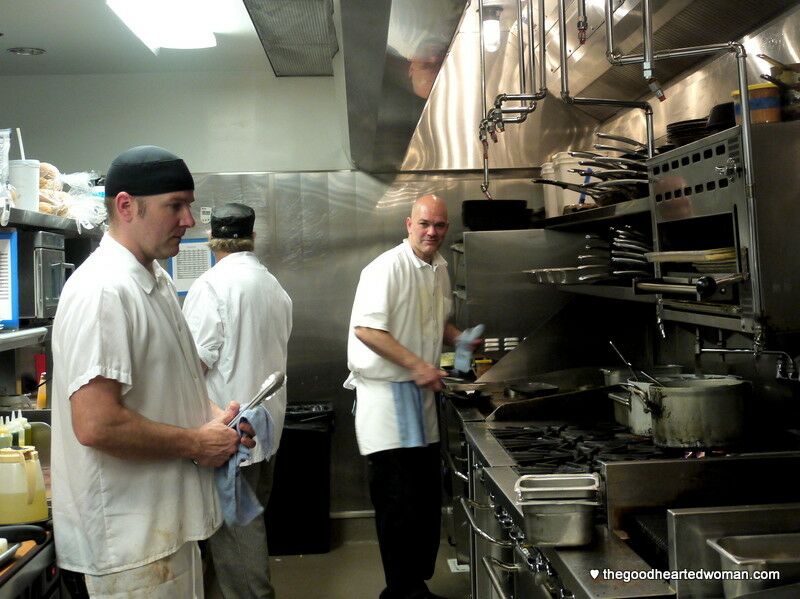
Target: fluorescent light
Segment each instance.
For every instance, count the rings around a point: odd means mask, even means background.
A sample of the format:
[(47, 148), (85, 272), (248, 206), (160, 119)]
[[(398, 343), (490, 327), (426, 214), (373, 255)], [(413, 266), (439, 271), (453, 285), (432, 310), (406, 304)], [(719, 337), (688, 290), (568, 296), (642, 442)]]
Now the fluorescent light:
[(216, 46), (216, 40), (206, 12), (209, 2), (194, 0), (105, 0), (107, 4), (133, 33), (152, 51), (157, 55), (159, 48), (186, 49), (206, 48)]
[(499, 18), (486, 19), (483, 24), (484, 28), (484, 47), (487, 52), (495, 52), (500, 48), (501, 35)]
[(501, 34), (500, 17), (504, 6), (500, 0), (484, 0), (483, 12), (484, 48), (486, 52), (495, 52), (499, 49), (501, 42)]

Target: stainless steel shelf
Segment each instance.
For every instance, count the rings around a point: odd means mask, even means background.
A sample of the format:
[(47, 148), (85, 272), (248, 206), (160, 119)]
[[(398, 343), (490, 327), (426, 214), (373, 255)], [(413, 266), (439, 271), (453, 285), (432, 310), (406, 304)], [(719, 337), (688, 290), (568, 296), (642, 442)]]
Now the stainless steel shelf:
[(57, 216), (49, 214), (15, 208), (11, 208), (8, 226), (14, 227), (14, 226), (27, 228), (55, 230), (61, 232), (67, 237), (87, 236), (94, 237), (101, 237), (103, 233), (103, 228), (85, 229), (81, 229), (79, 233), (77, 222), (74, 219)]
[(650, 198), (640, 198), (605, 206), (583, 210), (565, 215), (543, 220), (537, 223), (538, 228), (557, 229), (566, 229), (627, 216), (650, 213)]
[(588, 295), (612, 299), (656, 304), (656, 295), (635, 294), (632, 287), (596, 284), (580, 284), (578, 285), (560, 285), (555, 287), (566, 292)]
[(48, 332), (47, 327), (36, 327), (32, 328), (15, 330), (0, 330), (0, 352), (11, 350), (40, 343), (44, 340)]
[(737, 316), (716, 315), (669, 309), (665, 307), (662, 314), (662, 318), (666, 321), (680, 322), (687, 324), (717, 328), (721, 329), (746, 333), (753, 333), (753, 324), (751, 319), (744, 318)]

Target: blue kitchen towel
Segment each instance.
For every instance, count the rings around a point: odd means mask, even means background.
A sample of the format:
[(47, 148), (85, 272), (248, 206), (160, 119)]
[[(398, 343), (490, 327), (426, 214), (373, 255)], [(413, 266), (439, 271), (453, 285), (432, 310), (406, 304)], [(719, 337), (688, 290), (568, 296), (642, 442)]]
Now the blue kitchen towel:
[(473, 352), (471, 344), (483, 334), (485, 327), (483, 324), (479, 324), (474, 327), (466, 329), (456, 338), (456, 342), (454, 364), (454, 370), (464, 373), (470, 372), (471, 368), (472, 356)]
[(426, 445), (424, 421), (422, 390), (412, 381), (391, 382), (391, 386), (395, 404), (395, 409), (400, 437), (401, 447), (421, 447)]
[[(240, 474), (240, 465), (250, 458), (250, 449), (240, 443), (237, 452), (231, 457), (227, 463), (215, 469), (214, 478), (225, 522), (229, 525), (245, 526), (262, 513), (264, 509), (260, 504), (254, 492)], [(261, 444), (266, 456), (271, 454), (274, 437), (274, 424), (272, 416), (261, 406), (241, 412), (241, 417), (236, 426), (237, 433), (243, 434), (240, 429), (241, 423), (248, 422), (252, 426), (256, 434), (256, 441)]]

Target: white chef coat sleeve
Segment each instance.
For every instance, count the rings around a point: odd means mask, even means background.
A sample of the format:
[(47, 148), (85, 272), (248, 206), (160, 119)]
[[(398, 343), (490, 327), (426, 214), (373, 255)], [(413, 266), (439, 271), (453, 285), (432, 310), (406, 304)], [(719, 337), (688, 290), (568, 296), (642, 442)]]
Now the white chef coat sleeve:
[(200, 358), (207, 367), (211, 368), (217, 363), (224, 340), (224, 330), (217, 297), (212, 287), (203, 281), (197, 280), (192, 286), (186, 296), (183, 307), (183, 312)]
[(132, 338), (129, 320), (122, 300), (117, 289), (104, 287), (93, 293), (84, 293), (80, 299), (76, 298), (68, 310), (72, 313), (62, 337), (68, 345), (65, 352), (67, 371), (67, 396), (71, 397), (76, 391), (98, 376), (117, 381), (122, 385), (122, 396), (132, 387)]
[(391, 268), (377, 263), (372, 263), (363, 270), (357, 288), (353, 308), (351, 323), (353, 327), (366, 327), (386, 331), (390, 331), (390, 320), (396, 295), (395, 277)]

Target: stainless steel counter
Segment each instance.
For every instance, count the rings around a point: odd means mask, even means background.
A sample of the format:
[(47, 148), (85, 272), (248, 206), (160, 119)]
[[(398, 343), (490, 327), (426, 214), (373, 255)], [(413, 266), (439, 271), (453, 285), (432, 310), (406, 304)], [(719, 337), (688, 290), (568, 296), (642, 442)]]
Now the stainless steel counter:
[[(604, 571), (647, 572), (651, 570), (650, 566), (631, 549), (603, 526), (596, 526), (594, 541), (589, 545), (575, 548), (541, 547), (540, 550), (560, 577), (562, 582), (577, 598), (596, 599), (602, 598), (607, 599), (672, 597), (676, 594), (666, 582), (654, 580), (631, 580), (627, 582), (604, 577)], [(513, 519), (524, 520), (521, 504), (515, 500), (514, 487), (519, 475), (513, 468), (506, 466), (484, 468), (485, 478), (499, 503)], [(596, 577), (591, 574), (594, 570), (598, 571)]]

